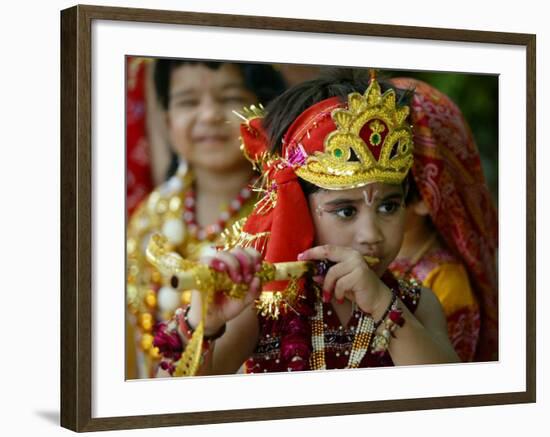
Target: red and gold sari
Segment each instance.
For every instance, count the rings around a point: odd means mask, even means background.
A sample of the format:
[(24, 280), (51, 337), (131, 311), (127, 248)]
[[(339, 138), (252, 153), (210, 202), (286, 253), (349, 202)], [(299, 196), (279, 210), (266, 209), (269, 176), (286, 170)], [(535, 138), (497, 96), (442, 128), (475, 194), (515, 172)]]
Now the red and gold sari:
[(401, 78), (390, 81), (398, 88), (415, 90), (411, 106), (411, 114), (414, 132), (415, 156), (412, 173), (419, 191), (430, 212), (430, 217), (442, 241), (448, 250), (437, 253), (430, 252), (412, 265), (406, 265), (406, 260), (400, 260), (391, 267), (395, 274), (402, 275), (407, 272), (431, 288), (440, 299), (447, 317), (450, 336), (460, 356), (466, 360), (485, 361), (498, 360), (498, 299), (496, 254), (498, 242), (497, 212), (484, 178), (480, 157), (471, 132), (459, 109), (447, 96), (425, 83), (412, 79)]

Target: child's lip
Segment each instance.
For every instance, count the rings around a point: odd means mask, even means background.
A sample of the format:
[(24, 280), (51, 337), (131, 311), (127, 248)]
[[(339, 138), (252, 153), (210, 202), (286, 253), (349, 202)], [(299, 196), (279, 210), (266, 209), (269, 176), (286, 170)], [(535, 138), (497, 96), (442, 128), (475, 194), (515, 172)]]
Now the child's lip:
[(369, 253), (363, 253), (362, 255), (365, 257), (375, 258), (379, 260), (382, 258), (381, 254), (372, 252), (367, 252)]

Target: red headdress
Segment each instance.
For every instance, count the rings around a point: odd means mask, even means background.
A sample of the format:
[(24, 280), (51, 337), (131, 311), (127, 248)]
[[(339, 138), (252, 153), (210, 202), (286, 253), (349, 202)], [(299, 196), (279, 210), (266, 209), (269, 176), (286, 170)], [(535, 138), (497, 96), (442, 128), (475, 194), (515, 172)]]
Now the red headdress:
[(432, 221), (447, 245), (466, 265), (482, 308), (480, 338), (476, 355), (476, 360), (493, 360), (498, 358), (498, 304), (496, 258), (498, 238), (497, 212), (484, 178), (479, 154), (471, 132), (458, 107), (445, 95), (427, 84), (411, 79), (401, 78), (392, 80), (392, 84), (399, 88), (415, 90), (411, 106), (415, 148), (412, 174), (422, 197), (429, 209)]

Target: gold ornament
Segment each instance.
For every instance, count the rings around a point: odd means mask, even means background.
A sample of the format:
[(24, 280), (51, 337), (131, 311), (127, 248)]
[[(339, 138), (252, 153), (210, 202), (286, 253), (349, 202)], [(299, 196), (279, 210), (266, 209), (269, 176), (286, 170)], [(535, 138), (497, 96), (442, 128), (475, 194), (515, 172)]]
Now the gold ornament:
[[(334, 110), (331, 115), (337, 129), (326, 136), (324, 143), (324, 152), (318, 152), (307, 157), (305, 164), (296, 168), (296, 174), (303, 179), (322, 188), (334, 190), (356, 188), (375, 182), (398, 184), (404, 180), (413, 162), (413, 137), (411, 129), (406, 120), (409, 113), (409, 106), (397, 107), (395, 91), (391, 88), (382, 95), (379, 83), (374, 78), (364, 94), (352, 93), (348, 96), (348, 109), (339, 108)], [(371, 133), (368, 139), (370, 146), (381, 149), (377, 160), (360, 134), (366, 126)]]
[(152, 331), (153, 325), (153, 318), (152, 314), (148, 313), (142, 313), (139, 318), (140, 318), (140, 325), (143, 330), (147, 332), (148, 332)]
[(156, 294), (154, 290), (150, 290), (147, 293), (146, 297), (145, 295), (145, 302), (147, 306), (151, 309), (153, 309), (156, 307), (157, 301)]
[(149, 356), (155, 360), (158, 360), (160, 357), (160, 352), (158, 348), (156, 347), (151, 347), (149, 350)]
[(154, 338), (152, 334), (146, 333), (144, 333), (141, 338), (140, 344), (143, 351), (147, 351), (152, 347)]

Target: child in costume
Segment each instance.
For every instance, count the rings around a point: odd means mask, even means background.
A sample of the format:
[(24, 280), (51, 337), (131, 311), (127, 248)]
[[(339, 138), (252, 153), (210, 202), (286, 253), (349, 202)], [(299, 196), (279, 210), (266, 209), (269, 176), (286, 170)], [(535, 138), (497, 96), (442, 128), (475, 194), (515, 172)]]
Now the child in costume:
[[(171, 145), (180, 162), (176, 174), (146, 197), (129, 220), (127, 238), (127, 298), (131, 328), (129, 345), (135, 345), (135, 351), (128, 353), (127, 362), (137, 361), (137, 366), (127, 369), (127, 378), (152, 377), (158, 363), (158, 351), (153, 345), (153, 328), (156, 323), (170, 318), (177, 307), (181, 305), (181, 294), (174, 291), (158, 271), (146, 261), (145, 250), (151, 234), (159, 232), (166, 236), (171, 249), (188, 259), (197, 259), (214, 248), (223, 230), (251, 212), (255, 201), (249, 185), (257, 176), (240, 151), (239, 135), (240, 121), (232, 112), (259, 102), (268, 102), (285, 90), (284, 81), (274, 68), (268, 65), (239, 64), (162, 59), (155, 62), (154, 76), (156, 92), (161, 105), (166, 112), (166, 122)], [(182, 298), (188, 300), (188, 292)]]
[[(238, 234), (232, 250), (225, 250), (203, 260), (214, 270), (228, 275), (234, 285), (230, 290), (244, 286), (249, 290), (238, 300), (218, 291), (210, 301), (200, 291), (194, 291), (189, 305), (178, 310), (173, 320), (159, 327), (154, 341), (163, 357), (158, 375), (221, 374), (236, 372), (245, 360), (245, 370), (250, 373), (454, 362), (459, 361), (448, 339), (445, 318), (439, 302), (433, 293), (413, 282), (397, 281), (387, 269), (399, 251), (404, 233), (407, 176), (413, 160), (412, 133), (408, 123), (409, 107), (397, 102), (396, 91), (390, 88), (383, 93), (374, 75), (370, 78), (337, 76), (301, 84), (286, 92), (267, 109), (267, 117), (252, 117), (240, 128), (245, 155), (262, 169), (262, 197)], [(304, 261), (321, 263), (314, 276), (265, 283), (263, 260), (272, 263)], [(213, 285), (201, 280), (202, 285), (217, 288)]]
[(425, 83), (413, 79), (400, 78), (390, 81), (398, 88), (415, 90), (410, 104), (415, 146), (411, 188), (412, 198), (407, 208), (407, 222), (403, 245), (396, 259), (389, 267), (398, 278), (415, 278), (428, 288), (432, 289), (442, 304), (447, 320), (449, 336), (456, 351), (463, 361), (498, 359), (498, 320), (496, 257), (498, 231), (496, 210), (484, 178), (479, 154), (470, 130), (459, 109), (447, 96)]

